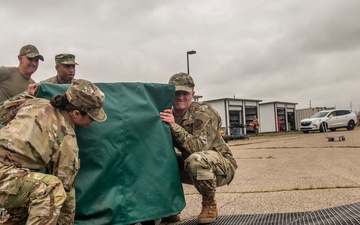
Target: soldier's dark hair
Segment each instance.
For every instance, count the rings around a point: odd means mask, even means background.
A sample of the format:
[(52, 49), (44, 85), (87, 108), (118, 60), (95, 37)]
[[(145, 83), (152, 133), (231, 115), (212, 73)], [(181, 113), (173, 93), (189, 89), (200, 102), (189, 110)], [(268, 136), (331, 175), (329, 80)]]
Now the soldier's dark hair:
[(68, 111), (78, 110), (83, 116), (87, 114), (86, 112), (80, 109), (69, 102), (65, 95), (54, 95), (50, 100), (51, 105), (55, 108), (59, 108), (60, 110), (64, 110), (70, 112)]

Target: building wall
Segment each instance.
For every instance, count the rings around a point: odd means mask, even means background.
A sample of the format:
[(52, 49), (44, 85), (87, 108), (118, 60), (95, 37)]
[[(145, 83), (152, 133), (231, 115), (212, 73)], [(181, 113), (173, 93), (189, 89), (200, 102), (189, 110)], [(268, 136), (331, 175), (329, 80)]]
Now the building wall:
[(246, 122), (247, 113), (254, 114), (258, 114), (258, 105), (259, 100), (254, 100), (234, 99), (227, 98), (223, 99), (220, 99), (205, 101), (214, 107), (219, 113), (222, 119), (222, 126), (227, 134), (247, 134), (247, 129)]
[[(284, 102), (272, 102), (260, 104), (261, 100), (237, 99), (223, 98), (225, 99), (220, 99), (205, 101), (212, 105), (219, 113), (222, 119), (222, 126), (227, 134), (239, 133), (242, 134), (254, 133), (254, 130), (249, 125), (255, 115), (257, 116), (259, 123), (259, 133), (285, 131), (291, 131), (299, 129), (296, 120), (297, 116), (296, 103)], [(240, 132), (234, 132), (234, 130), (238, 131)]]
[(260, 104), (260, 118), (261, 118), (260, 122), (261, 132), (271, 132), (286, 131), (297, 130), (297, 127), (295, 119), (296, 117), (296, 103), (282, 102), (270, 102), (268, 103), (264, 103)]
[(260, 106), (260, 118), (262, 119), (259, 119), (259, 131), (262, 132), (273, 132), (277, 131), (277, 129), (275, 119), (276, 118), (275, 111), (275, 105), (273, 104), (263, 104), (261, 105)]

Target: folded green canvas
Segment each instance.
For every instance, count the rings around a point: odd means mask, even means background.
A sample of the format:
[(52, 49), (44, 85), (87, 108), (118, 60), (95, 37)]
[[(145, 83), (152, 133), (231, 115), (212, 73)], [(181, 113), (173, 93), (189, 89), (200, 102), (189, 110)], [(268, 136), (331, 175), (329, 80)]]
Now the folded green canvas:
[[(93, 122), (87, 129), (77, 128), (76, 131), (80, 153), (81, 167), (75, 184), (77, 197), (77, 203), (75, 224), (82, 225), (129, 224), (149, 220), (157, 219), (180, 213), (185, 206), (184, 194), (179, 176), (176, 157), (173, 147), (169, 126), (160, 119), (159, 113), (167, 108), (171, 108), (174, 95), (174, 86), (166, 84), (144, 83), (95, 83), (106, 95), (104, 109), (108, 117), (104, 123)], [(37, 97), (51, 98), (55, 94), (63, 93), (70, 85), (40, 84)]]

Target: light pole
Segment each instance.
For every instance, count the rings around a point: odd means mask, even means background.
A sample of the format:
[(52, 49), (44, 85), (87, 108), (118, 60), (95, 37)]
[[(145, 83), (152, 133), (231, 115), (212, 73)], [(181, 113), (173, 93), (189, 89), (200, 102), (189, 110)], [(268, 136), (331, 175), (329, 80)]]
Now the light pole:
[(192, 50), (191, 51), (187, 51), (187, 74), (191, 75), (190, 74), (189, 67), (189, 55), (196, 54), (196, 51)]

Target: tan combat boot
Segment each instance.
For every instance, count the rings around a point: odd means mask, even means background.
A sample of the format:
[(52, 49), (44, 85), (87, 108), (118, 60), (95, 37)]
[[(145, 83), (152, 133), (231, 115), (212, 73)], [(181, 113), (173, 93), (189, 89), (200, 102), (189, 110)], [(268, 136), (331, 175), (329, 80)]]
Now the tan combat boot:
[(208, 197), (203, 196), (202, 206), (202, 210), (197, 219), (198, 219), (198, 224), (205, 224), (210, 223), (215, 221), (218, 215), (217, 206), (214, 196)]

